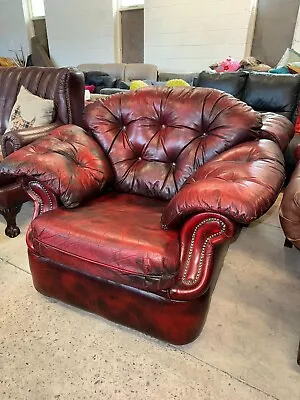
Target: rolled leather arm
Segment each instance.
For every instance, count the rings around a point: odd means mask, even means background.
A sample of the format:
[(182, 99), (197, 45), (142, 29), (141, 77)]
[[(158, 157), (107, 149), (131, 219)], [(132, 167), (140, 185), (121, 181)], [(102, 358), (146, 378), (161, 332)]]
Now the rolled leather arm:
[(232, 238), (235, 232), (235, 224), (222, 215), (214, 213), (202, 213), (189, 218), (181, 230), (180, 237), (180, 246), (181, 250), (180, 261), (180, 267), (176, 285), (170, 289), (169, 296), (175, 300), (192, 300), (200, 296), (206, 292), (212, 283), (214, 273), (219, 269), (218, 265), (220, 261), (216, 256), (215, 247), (218, 246)]
[(63, 122), (57, 121), (52, 124), (40, 127), (37, 127), (19, 130), (13, 130), (8, 132), (3, 135), (2, 140), (2, 153), (4, 157), (7, 157), (8, 155), (33, 142), (33, 141), (43, 137), (50, 133), (53, 130), (62, 125)]
[(285, 151), (289, 143), (292, 139), (294, 135), (294, 126), (291, 121), (290, 121), (284, 116), (277, 114), (269, 112), (270, 113), (262, 113), (262, 123), (263, 123), (260, 134), (260, 139), (269, 139), (273, 141), (278, 144), (282, 151)]
[(30, 145), (24, 147), (5, 158), (0, 165), (0, 173), (6, 176), (10, 176), (24, 178), (28, 181), (36, 181), (42, 183), (46, 188), (51, 190), (60, 200), (65, 207), (70, 208), (76, 207), (83, 202), (99, 193), (102, 189), (112, 181), (114, 176), (109, 162), (105, 154), (99, 145), (91, 138), (86, 133), (83, 129), (73, 125), (66, 125), (58, 128), (44, 138), (36, 140)]
[(279, 212), (280, 219), (281, 225), (287, 239), (295, 245), (300, 250), (300, 144), (295, 149), (295, 156), (298, 162), (298, 164), (295, 169), (288, 185), (284, 193), (282, 201)]
[(258, 218), (267, 211), (277, 198), (285, 179), (283, 155), (280, 149), (274, 142), (267, 140), (260, 140), (241, 144), (223, 153), (201, 167), (189, 178), (184, 186), (173, 198), (164, 210), (162, 217), (162, 227), (168, 228), (180, 223), (187, 215), (205, 212), (215, 212), (222, 215), (235, 222), (246, 224)]

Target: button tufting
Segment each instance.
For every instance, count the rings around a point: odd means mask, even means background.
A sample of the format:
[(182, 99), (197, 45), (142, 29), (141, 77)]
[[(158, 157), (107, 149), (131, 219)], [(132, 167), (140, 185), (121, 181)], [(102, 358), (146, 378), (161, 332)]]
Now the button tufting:
[(174, 163), (173, 161), (172, 166), (174, 166), (175, 168), (176, 164), (175, 161)]
[(140, 157), (139, 156), (138, 161), (141, 161), (143, 159)]
[(164, 123), (161, 127), (162, 129), (166, 128), (166, 125)]

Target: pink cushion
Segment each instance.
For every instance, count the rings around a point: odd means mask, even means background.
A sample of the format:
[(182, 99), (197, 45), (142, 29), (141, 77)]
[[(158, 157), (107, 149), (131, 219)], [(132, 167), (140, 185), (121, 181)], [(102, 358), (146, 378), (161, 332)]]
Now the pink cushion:
[(91, 91), (90, 92), (90, 93), (94, 93), (95, 87), (95, 85), (85, 85), (85, 90)]

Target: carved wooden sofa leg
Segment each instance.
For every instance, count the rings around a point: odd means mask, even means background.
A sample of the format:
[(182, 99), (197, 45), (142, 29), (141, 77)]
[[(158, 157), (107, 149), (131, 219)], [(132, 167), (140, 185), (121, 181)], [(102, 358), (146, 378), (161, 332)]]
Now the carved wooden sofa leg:
[(7, 226), (5, 230), (5, 234), (10, 238), (14, 238), (20, 234), (20, 230), (16, 224), (16, 217), (19, 212), (20, 212), (22, 205), (22, 204), (9, 208), (0, 208), (0, 213), (5, 219), (7, 223)]

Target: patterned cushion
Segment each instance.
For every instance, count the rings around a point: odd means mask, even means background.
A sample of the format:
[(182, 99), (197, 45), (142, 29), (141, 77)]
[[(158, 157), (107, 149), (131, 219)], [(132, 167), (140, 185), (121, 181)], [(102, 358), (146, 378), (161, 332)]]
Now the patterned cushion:
[(54, 104), (53, 100), (44, 99), (34, 95), (23, 86), (21, 88), (15, 104), (12, 110), (7, 130), (6, 131), (25, 129), (33, 127), (44, 126), (49, 124), (53, 122), (54, 116)]

